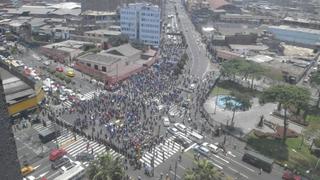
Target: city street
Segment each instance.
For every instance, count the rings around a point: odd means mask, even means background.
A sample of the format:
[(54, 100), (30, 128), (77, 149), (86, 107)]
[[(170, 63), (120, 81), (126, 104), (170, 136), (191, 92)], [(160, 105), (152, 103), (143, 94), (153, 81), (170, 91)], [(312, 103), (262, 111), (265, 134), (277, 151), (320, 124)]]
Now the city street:
[[(127, 176), (136, 179), (160, 179), (167, 176), (171, 179), (183, 179), (187, 170), (194, 167), (196, 158), (206, 159), (226, 175), (236, 179), (265, 180), (278, 180), (282, 174), (281, 169), (275, 165), (273, 173), (266, 173), (242, 161), (242, 157), (245, 151), (245, 143), (227, 134), (214, 135), (220, 126), (220, 122), (210, 122), (215, 128), (211, 127), (203, 115), (202, 105), (205, 100), (207, 92), (214, 86), (219, 75), (216, 65), (212, 64), (207, 56), (205, 47), (198, 32), (194, 28), (180, 1), (176, 0), (166, 3), (166, 15), (175, 15), (174, 5), (176, 5), (180, 22), (177, 30), (183, 30), (188, 46), (186, 50), (178, 37), (165, 36), (161, 45), (161, 58), (151, 67), (133, 75), (125, 81), (113, 92), (104, 90), (88, 76), (76, 71), (71, 83), (67, 85), (74, 92), (79, 92), (82, 96), (73, 101), (69, 98), (63, 100), (51, 97), (52, 87), (47, 93), (46, 105), (39, 111), (41, 123), (17, 130), (15, 134), (20, 162), (24, 162), (33, 166), (35, 170), (29, 176), (52, 179), (61, 174), (61, 168), (53, 170), (48, 156), (52, 149), (58, 146), (66, 151), (71, 162), (75, 161), (78, 154), (82, 152), (87, 152), (93, 154), (95, 158), (100, 154), (108, 152), (115, 158), (119, 157), (122, 161)], [(39, 55), (37, 51), (29, 50), (22, 55), (26, 65), (36, 68), (40, 71), (42, 80), (49, 78), (56, 81), (60, 81), (48, 72), (48, 68), (55, 69), (60, 66), (65, 70), (73, 67), (67, 67)], [(61, 135), (43, 146), (38, 137), (38, 133), (47, 129), (60, 129)], [(201, 155), (196, 152), (199, 145), (205, 143), (219, 145), (217, 152)], [(177, 65), (186, 51), (189, 56), (189, 60), (179, 74), (175, 74)], [(64, 93), (65, 87), (55, 93), (60, 96)], [(83, 167), (88, 167), (89, 162), (82, 162)], [(44, 65), (44, 61), (50, 61), (50, 65)]]

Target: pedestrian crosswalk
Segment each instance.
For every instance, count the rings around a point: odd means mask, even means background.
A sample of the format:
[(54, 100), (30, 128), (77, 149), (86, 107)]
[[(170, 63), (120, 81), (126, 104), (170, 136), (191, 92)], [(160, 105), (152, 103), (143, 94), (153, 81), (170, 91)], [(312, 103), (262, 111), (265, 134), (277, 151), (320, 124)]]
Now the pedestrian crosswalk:
[[(83, 137), (77, 136), (76, 140), (73, 135), (68, 135), (66, 136), (62, 136), (58, 137), (58, 141), (60, 145), (60, 147), (67, 151), (68, 155), (69, 155), (74, 158), (80, 153), (84, 152), (93, 153), (94, 157), (96, 158), (97, 156), (107, 152), (106, 148), (105, 147), (105, 146), (96, 142), (92, 141), (89, 140)], [(109, 152), (113, 158), (119, 158), (123, 160), (124, 156), (118, 153), (111, 149), (107, 151)], [(87, 167), (90, 164), (87, 162), (83, 162), (82, 164)]]
[[(80, 152), (85, 152), (89, 151), (91, 153), (92, 151), (95, 158), (99, 155), (107, 152), (105, 146), (96, 142), (92, 141), (78, 135), (76, 135), (64, 128), (62, 128), (58, 126), (55, 127), (60, 128), (61, 135), (56, 139), (59, 146), (60, 147), (66, 150), (69, 155), (74, 158), (76, 158), (77, 154), (82, 153)], [(47, 127), (45, 127), (41, 124), (37, 124), (33, 125), (34, 129), (39, 132), (48, 129), (54, 129), (54, 124), (48, 121), (47, 123)], [(112, 155), (111, 156), (115, 158), (119, 158), (123, 159), (125, 157), (111, 149), (107, 151)], [(83, 162), (83, 165), (87, 167), (90, 164), (87, 162)]]
[(151, 163), (154, 156), (154, 168), (155, 168), (173, 155), (178, 152), (182, 150), (183, 148), (182, 146), (174, 141), (175, 137), (173, 136), (169, 138), (165, 141), (165, 142), (158, 145), (150, 152), (147, 151), (145, 152), (140, 160), (140, 162), (144, 163), (147, 165), (151, 167)]
[(83, 95), (86, 100), (90, 100), (94, 98), (94, 96), (97, 96), (101, 94), (105, 94), (107, 92), (104, 90), (94, 90), (96, 91), (91, 91), (87, 93), (86, 93)]
[(73, 103), (67, 100), (68, 101), (65, 101), (62, 103), (65, 108), (70, 108), (71, 107)]

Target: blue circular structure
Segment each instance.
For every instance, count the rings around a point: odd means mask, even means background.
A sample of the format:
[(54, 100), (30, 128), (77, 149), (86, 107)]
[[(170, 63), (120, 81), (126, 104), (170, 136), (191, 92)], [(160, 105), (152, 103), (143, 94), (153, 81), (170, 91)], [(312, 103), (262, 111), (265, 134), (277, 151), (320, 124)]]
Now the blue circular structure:
[(230, 96), (222, 95), (218, 96), (217, 95), (217, 99), (216, 101), (218, 102), (216, 102), (219, 107), (225, 109), (226, 107), (227, 102), (231, 103), (234, 106), (238, 108), (242, 106), (242, 104), (240, 102), (236, 101), (234, 97)]

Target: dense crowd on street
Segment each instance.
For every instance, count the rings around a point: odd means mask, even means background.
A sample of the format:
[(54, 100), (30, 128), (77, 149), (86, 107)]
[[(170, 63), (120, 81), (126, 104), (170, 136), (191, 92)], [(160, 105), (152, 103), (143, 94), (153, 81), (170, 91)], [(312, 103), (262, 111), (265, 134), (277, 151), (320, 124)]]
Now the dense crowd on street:
[[(79, 101), (73, 105), (70, 109), (61, 109), (57, 111), (57, 116), (62, 117), (67, 114), (72, 114), (74, 118), (72, 125), (72, 129), (78, 133), (103, 144), (108, 148), (114, 149), (127, 157), (130, 163), (139, 169), (141, 165), (138, 160), (141, 156), (143, 151), (150, 150), (155, 147), (158, 143), (163, 142), (164, 138), (159, 133), (161, 126), (161, 116), (165, 114), (171, 105), (180, 103), (183, 99), (181, 96), (181, 89), (176, 88), (182, 84), (187, 84), (194, 79), (187, 76), (189, 75), (177, 76), (173, 74), (177, 64), (185, 50), (182, 46), (171, 46), (169, 41), (161, 47), (161, 56), (156, 63), (149, 68), (132, 76), (120, 84), (116, 91), (112, 93), (102, 93), (94, 96), (92, 100)], [(184, 73), (189, 73), (189, 70)]]

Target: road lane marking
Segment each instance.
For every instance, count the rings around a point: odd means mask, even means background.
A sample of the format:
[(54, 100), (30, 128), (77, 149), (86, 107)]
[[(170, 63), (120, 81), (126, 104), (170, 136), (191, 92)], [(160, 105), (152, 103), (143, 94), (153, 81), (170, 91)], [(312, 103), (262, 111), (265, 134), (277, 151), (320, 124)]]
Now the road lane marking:
[(210, 161), (211, 163), (218, 168), (222, 170), (224, 168), (216, 164), (211, 160)]
[(49, 174), (49, 171), (47, 171), (44, 173), (39, 175), (39, 179), (40, 178), (44, 177), (48, 172)]
[[(228, 167), (229, 169), (233, 171), (247, 179), (249, 179), (249, 177), (242, 173), (239, 172), (241, 171), (238, 171), (230, 167)], [(237, 178), (237, 177), (236, 176), (236, 178)]]
[(252, 172), (256, 172), (254, 170), (236, 161), (228, 157), (226, 158), (232, 161), (240, 166), (241, 166), (247, 169)]
[(226, 160), (221, 157), (214, 154), (215, 157), (227, 163), (228, 163), (230, 162)]
[(177, 165), (184, 170), (186, 169), (186, 168), (179, 164)]
[(230, 151), (226, 152), (233, 157), (237, 157)]
[(174, 175), (178, 178), (178, 179), (182, 179), (181, 178), (180, 176), (176, 174), (176, 176), (175, 173), (172, 171), (169, 172)]
[(188, 148), (184, 150), (186, 152), (191, 149), (197, 145), (195, 142), (194, 144), (189, 147)]

